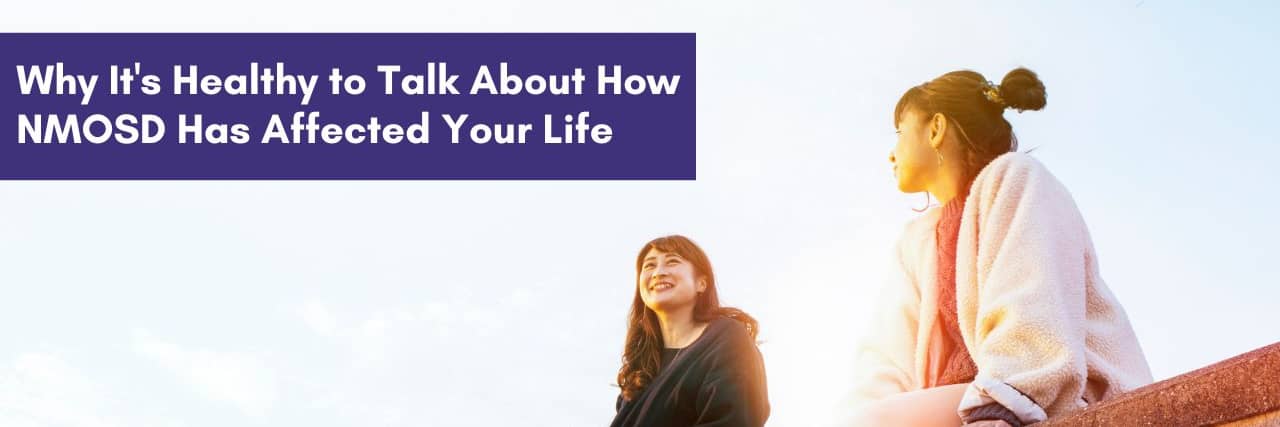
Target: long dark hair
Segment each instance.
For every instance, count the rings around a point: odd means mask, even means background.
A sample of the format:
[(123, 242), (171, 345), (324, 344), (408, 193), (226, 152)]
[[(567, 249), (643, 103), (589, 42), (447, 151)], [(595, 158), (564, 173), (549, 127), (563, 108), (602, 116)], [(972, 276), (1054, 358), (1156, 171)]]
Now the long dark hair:
[[(616, 378), (625, 400), (630, 400), (639, 395), (657, 374), (660, 368), (661, 354), (664, 344), (657, 315), (643, 303), (638, 286), (633, 282), (635, 292), (629, 315), (628, 326), (621, 367)], [(758, 330), (758, 322), (740, 309), (720, 306), (714, 274), (709, 259), (703, 250), (688, 238), (676, 234), (654, 239), (643, 246), (636, 259), (637, 283), (641, 273), (644, 257), (652, 249), (676, 254), (691, 263), (695, 276), (706, 280), (706, 289), (698, 295), (693, 308), (693, 319), (698, 322), (708, 322), (718, 317), (726, 317), (744, 323), (754, 341)]]
[(1046, 103), (1046, 94), (1044, 85), (1033, 71), (1019, 67), (1006, 74), (998, 86), (988, 82), (982, 74), (968, 70), (953, 71), (907, 90), (898, 102), (894, 112), (893, 123), (896, 128), (907, 108), (920, 112), (923, 119), (929, 120), (937, 113), (941, 113), (955, 124), (961, 136), (960, 141), (967, 155), (964, 160), (967, 180), (972, 180), (982, 168), (1000, 155), (1017, 149), (1017, 142), (1010, 124), (1003, 116), (1003, 112), (1007, 107), (1020, 111), (1042, 109)]

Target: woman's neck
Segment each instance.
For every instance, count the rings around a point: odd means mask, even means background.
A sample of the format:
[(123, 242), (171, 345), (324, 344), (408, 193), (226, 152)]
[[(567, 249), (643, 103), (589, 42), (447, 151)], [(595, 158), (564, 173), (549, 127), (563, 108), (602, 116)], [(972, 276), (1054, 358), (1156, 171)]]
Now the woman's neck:
[(938, 170), (938, 175), (933, 181), (928, 190), (938, 200), (941, 205), (945, 205), (957, 197), (965, 195), (969, 191), (967, 187), (969, 183), (965, 176), (965, 174), (959, 164), (954, 164), (949, 167), (944, 166)]
[(704, 325), (694, 320), (691, 307), (673, 312), (657, 312), (664, 345), (669, 348), (682, 348), (688, 346), (699, 336)]

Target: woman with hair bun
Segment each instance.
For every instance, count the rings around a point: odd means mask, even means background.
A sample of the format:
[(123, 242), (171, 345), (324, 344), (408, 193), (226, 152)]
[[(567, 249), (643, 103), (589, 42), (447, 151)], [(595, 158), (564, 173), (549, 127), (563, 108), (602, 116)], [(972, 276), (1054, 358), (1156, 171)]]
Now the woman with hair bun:
[(1099, 265), (1085, 222), (1066, 188), (1037, 159), (1015, 151), (1018, 144), (1003, 110), (1041, 110), (1046, 104), (1045, 86), (1034, 72), (1021, 67), (1008, 73), (997, 86), (974, 71), (953, 71), (905, 91), (892, 116), (899, 137), (890, 157), (900, 192), (926, 192), (940, 203), (909, 223), (897, 244), (891, 284), (884, 290), (876, 325), (859, 350), (851, 425), (1022, 426), (1074, 411), (1151, 382), (1151, 373), (1125, 313), (1100, 276)]
[(615, 427), (688, 427), (759, 427), (764, 425), (770, 413), (763, 360), (755, 341), (759, 324), (740, 309), (720, 306), (714, 273), (707, 255), (692, 241), (684, 236), (672, 235), (655, 239), (643, 245), (636, 259), (636, 279), (621, 367), (616, 378), (621, 391), (616, 401), (617, 413), (611, 425)]

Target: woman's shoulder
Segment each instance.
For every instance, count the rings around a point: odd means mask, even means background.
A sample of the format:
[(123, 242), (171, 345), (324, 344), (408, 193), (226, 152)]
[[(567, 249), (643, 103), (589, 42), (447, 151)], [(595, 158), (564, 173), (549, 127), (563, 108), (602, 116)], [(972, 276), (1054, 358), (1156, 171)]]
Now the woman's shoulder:
[(705, 346), (700, 351), (704, 356), (699, 358), (699, 363), (704, 365), (708, 370), (737, 369), (744, 367), (754, 367), (762, 362), (762, 355), (753, 336), (747, 326), (740, 321), (729, 317), (718, 316), (711, 320), (704, 333), (706, 340)]
[(1029, 184), (1035, 182), (1046, 182), (1057, 183), (1057, 180), (1043, 163), (1028, 153), (1011, 151), (997, 157), (983, 168), (974, 179), (973, 187), (977, 188), (985, 186), (990, 187), (1001, 187), (1001, 185), (1014, 185)]
[(997, 157), (990, 162), (987, 166), (983, 168), (975, 179), (977, 181), (988, 181), (1013, 174), (1017, 175), (1036, 174), (1049, 174), (1048, 170), (1043, 163), (1034, 157), (1027, 153), (1021, 152), (1008, 152)]
[(1020, 212), (1024, 215), (1039, 215), (1038, 224), (1052, 224), (1056, 227), (1084, 227), (1083, 218), (1069, 190), (1037, 159), (1025, 153), (1010, 152), (997, 158), (982, 170), (972, 186), (966, 208), (979, 217), (995, 214), (995, 218), (1004, 218), (1012, 220), (1014, 214)]
[(1035, 193), (1041, 196), (1063, 196), (1069, 199), (1070, 195), (1062, 184), (1041, 161), (1027, 153), (1009, 152), (996, 158), (980, 171), (970, 188), (969, 203), (984, 197), (989, 199), (997, 193), (1006, 194), (1011, 192), (1020, 194)]
[(917, 255), (924, 253), (924, 249), (933, 244), (935, 228), (941, 216), (941, 206), (935, 206), (912, 218), (903, 225), (895, 245), (893, 255), (896, 259), (905, 260), (915, 259)]
[(904, 225), (904, 235), (911, 236), (918, 235), (922, 235), (926, 233), (931, 233), (939, 220), (941, 216), (942, 206), (933, 206), (923, 213), (912, 218)]
[(704, 333), (708, 335), (713, 344), (720, 346), (742, 347), (747, 345), (754, 346), (755, 343), (750, 330), (743, 322), (726, 316), (717, 316), (710, 321)]

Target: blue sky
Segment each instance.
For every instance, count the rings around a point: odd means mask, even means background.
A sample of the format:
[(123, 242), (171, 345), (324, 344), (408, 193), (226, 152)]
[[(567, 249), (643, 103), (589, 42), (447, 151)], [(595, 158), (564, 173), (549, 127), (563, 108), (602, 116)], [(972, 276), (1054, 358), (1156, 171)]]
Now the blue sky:
[(971, 68), (996, 81), (1016, 65), (1037, 71), (1047, 86), (1048, 105), (1042, 112), (1006, 113), (1021, 141), (1070, 189), (1091, 228), (1105, 281), (1127, 309), (1156, 377), (1162, 379), (1276, 341), (1273, 312), (1280, 307), (1276, 181), (1280, 146), (1270, 124), (1280, 67), (1274, 54), (1280, 6), (1255, 2), (1076, 2), (1045, 6), (1011, 2), (953, 3), (896, 2), (680, 3), (521, 2), (285, 4), (231, 0), (197, 11), (166, 2), (16, 4), (0, 18), (4, 31), (689, 31), (698, 33), (698, 180), (686, 182), (0, 182), (0, 281), (8, 292), (0, 306), (0, 424), (17, 426), (432, 425), (602, 425), (612, 418), (617, 371), (638, 246), (658, 235), (682, 232), (704, 245), (717, 269), (723, 300), (759, 317), (774, 411), (770, 426), (810, 425), (823, 419), (847, 390), (854, 343), (863, 334), (897, 234), (925, 197), (896, 193), (887, 157), (894, 140), (891, 109), (904, 89), (954, 69)]

